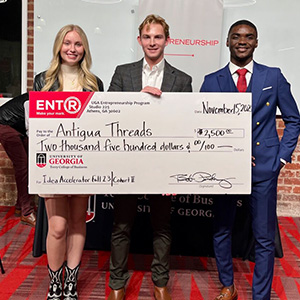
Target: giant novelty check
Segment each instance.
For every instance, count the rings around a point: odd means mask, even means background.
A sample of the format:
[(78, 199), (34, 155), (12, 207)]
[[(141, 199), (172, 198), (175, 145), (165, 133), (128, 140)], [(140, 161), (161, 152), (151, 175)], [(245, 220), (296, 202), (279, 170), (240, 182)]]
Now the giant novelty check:
[(29, 160), (29, 193), (86, 194), (153, 194), (168, 193), (221, 194), (249, 194), (251, 189), (251, 94), (245, 93), (163, 93), (161, 97), (157, 98), (146, 93), (130, 93), (44, 92), (30, 92), (29, 130), (30, 150)]

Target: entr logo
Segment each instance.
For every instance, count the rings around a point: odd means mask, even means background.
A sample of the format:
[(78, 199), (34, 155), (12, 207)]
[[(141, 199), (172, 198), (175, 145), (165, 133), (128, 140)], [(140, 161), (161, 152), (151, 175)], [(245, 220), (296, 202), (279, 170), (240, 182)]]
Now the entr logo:
[(46, 100), (37, 100), (36, 105), (36, 110), (39, 111), (49, 111), (58, 112), (63, 110), (64, 109), (67, 113), (72, 114), (78, 113), (81, 108), (81, 104), (80, 100), (76, 97), (75, 96), (71, 96), (64, 100), (60, 99)]
[(46, 165), (47, 160), (46, 157), (46, 153), (36, 153), (36, 165), (41, 168), (45, 167)]

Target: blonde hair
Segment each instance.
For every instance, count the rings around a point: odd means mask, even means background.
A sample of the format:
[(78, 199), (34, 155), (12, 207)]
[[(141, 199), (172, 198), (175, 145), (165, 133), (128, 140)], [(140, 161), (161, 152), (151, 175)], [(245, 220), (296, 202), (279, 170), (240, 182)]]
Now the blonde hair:
[(144, 27), (147, 26), (148, 29), (150, 25), (151, 24), (159, 24), (163, 27), (166, 40), (167, 39), (168, 39), (170, 35), (169, 30), (169, 26), (166, 22), (165, 19), (157, 15), (151, 14), (149, 15), (148, 15), (140, 25), (139, 28), (139, 34), (141, 37), (141, 33)]
[(53, 84), (58, 78), (59, 86), (58, 91), (62, 91), (63, 83), (61, 72), (61, 62), (60, 51), (66, 34), (72, 31), (76, 31), (79, 35), (82, 41), (84, 52), (83, 57), (79, 63), (79, 72), (78, 76), (79, 84), (84, 88), (88, 90), (97, 91), (99, 90), (97, 82), (96, 76), (90, 72), (92, 61), (87, 37), (82, 28), (77, 25), (70, 24), (61, 28), (57, 34), (54, 42), (53, 49), (53, 57), (50, 63), (50, 66), (45, 75), (45, 84), (41, 91), (49, 91)]

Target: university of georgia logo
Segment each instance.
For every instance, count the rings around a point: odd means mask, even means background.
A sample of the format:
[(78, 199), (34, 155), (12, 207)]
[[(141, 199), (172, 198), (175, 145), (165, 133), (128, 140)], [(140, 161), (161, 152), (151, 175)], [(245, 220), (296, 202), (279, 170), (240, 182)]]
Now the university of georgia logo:
[(45, 167), (47, 162), (47, 160), (46, 153), (37, 153), (36, 156), (36, 165), (41, 168)]

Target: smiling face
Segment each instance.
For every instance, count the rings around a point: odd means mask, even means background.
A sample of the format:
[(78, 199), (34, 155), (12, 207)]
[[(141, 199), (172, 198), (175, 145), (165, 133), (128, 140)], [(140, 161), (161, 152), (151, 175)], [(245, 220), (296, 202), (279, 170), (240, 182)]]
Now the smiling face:
[(84, 53), (84, 49), (81, 37), (80, 36), (75, 30), (74, 30), (67, 33), (64, 38), (63, 43), (60, 50), (60, 55), (62, 60), (62, 64), (65, 64), (71, 66), (77, 65), (81, 60), (83, 57)]
[(142, 48), (144, 52), (144, 56), (147, 62), (151, 67), (159, 62), (163, 59), (164, 55), (164, 49), (168, 44), (169, 40), (166, 38), (164, 30), (162, 25), (158, 24), (148, 24), (150, 25), (145, 25), (141, 32), (140, 36), (138, 36), (138, 41)]
[(253, 58), (253, 53), (258, 45), (257, 34), (254, 28), (248, 25), (242, 24), (243, 25), (238, 25), (232, 28), (229, 32), (226, 44), (230, 51), (230, 58), (231, 62), (238, 66), (243, 67), (247, 65)]

